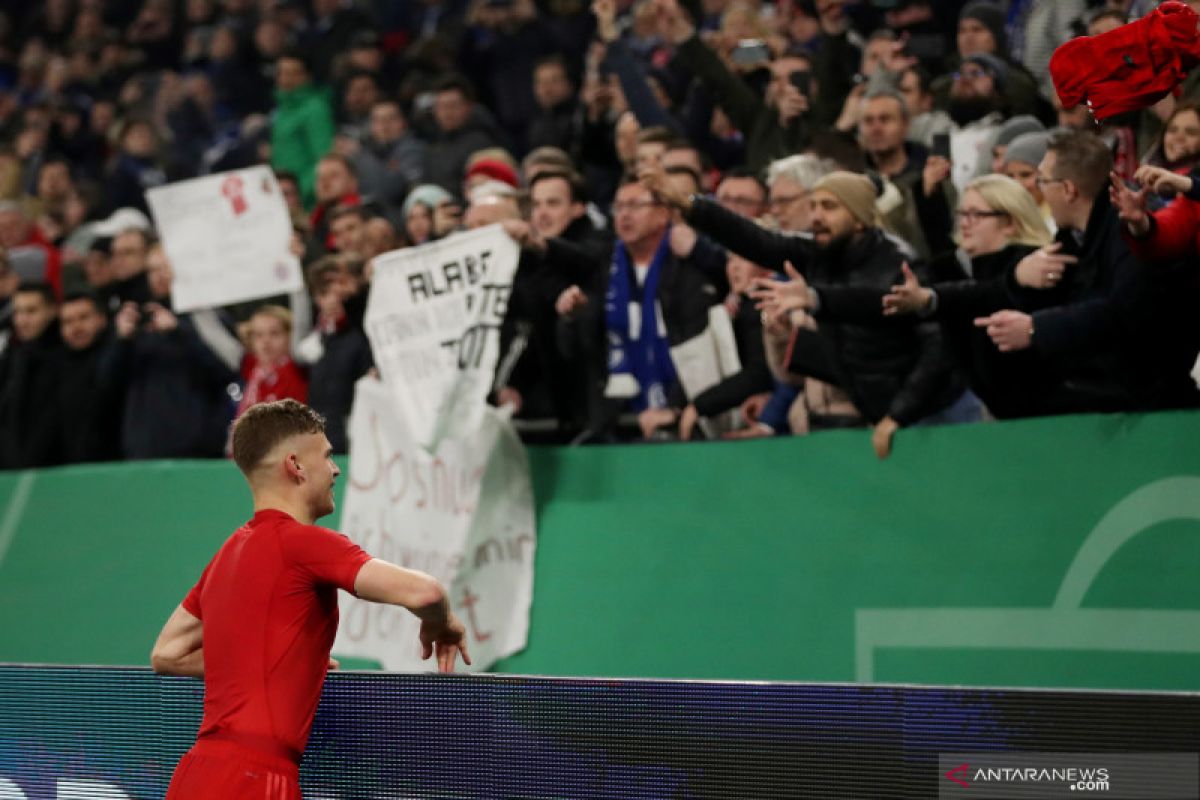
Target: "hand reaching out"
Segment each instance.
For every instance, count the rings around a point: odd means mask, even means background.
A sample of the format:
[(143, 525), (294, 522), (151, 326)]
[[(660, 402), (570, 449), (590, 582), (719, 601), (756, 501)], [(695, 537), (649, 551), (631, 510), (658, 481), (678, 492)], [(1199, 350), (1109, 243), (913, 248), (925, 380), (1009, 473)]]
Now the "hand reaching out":
[(984, 328), (1000, 352), (1011, 352), (1023, 350), (1031, 346), (1034, 329), (1033, 320), (1030, 315), (1013, 310), (1003, 310), (986, 317), (975, 319), (974, 323), (977, 328)]
[(785, 262), (785, 270), (790, 279), (786, 281), (763, 278), (755, 279), (749, 294), (756, 302), (756, 307), (769, 317), (773, 318), (795, 310), (809, 311), (816, 306), (816, 295), (802, 275), (789, 262)]
[(906, 262), (902, 266), (902, 272), (904, 276), (904, 283), (892, 286), (890, 291), (883, 299), (883, 314), (887, 316), (918, 313), (926, 310), (931, 305), (933, 294), (931, 289), (921, 287), (918, 279)]
[(1164, 168), (1147, 165), (1143, 165), (1135, 172), (1134, 180), (1155, 193), (1166, 195), (1187, 192), (1191, 187), (1191, 178), (1187, 175), (1183, 175)]
[(1053, 288), (1059, 283), (1066, 268), (1078, 262), (1077, 257), (1061, 253), (1061, 242), (1054, 242), (1028, 255), (1019, 262), (1016, 268), (1015, 275), (1019, 284), (1030, 288), (1043, 289)]
[(1110, 199), (1113, 205), (1117, 209), (1119, 218), (1134, 236), (1143, 236), (1149, 232), (1150, 226), (1149, 216), (1147, 210), (1146, 189), (1134, 190), (1128, 187), (1120, 177), (1113, 173), (1110, 177)]
[(664, 168), (660, 164), (646, 165), (638, 171), (638, 179), (658, 200), (668, 205), (686, 212), (691, 210), (691, 197), (669, 181)]

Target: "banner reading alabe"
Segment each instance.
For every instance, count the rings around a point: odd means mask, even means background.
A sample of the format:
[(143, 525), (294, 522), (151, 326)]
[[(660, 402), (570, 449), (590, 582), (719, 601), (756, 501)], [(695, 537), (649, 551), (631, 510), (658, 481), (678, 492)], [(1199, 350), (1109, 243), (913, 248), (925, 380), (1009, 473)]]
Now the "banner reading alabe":
[(383, 380), (390, 386), (410, 431), (422, 445), (433, 451), (442, 438), (470, 434), (480, 423), (492, 383), (499, 350), (499, 329), (506, 312), (520, 250), (498, 224), (457, 234), (431, 244), (389, 252), (376, 258), (364, 325)]

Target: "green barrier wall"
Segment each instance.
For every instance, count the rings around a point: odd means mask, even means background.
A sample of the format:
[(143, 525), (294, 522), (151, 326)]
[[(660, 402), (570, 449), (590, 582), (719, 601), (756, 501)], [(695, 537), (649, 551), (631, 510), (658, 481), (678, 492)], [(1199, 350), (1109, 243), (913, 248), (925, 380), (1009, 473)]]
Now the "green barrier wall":
[[(531, 458), (539, 507), (539, 539), (529, 648), (499, 665), (500, 671), (568, 675), (1175, 689), (1200, 689), (1200, 413), (1082, 417), (901, 432), (892, 459), (877, 463), (864, 433), (852, 432), (758, 442), (533, 450)], [(232, 464), (191, 462), (69, 468), (0, 476), (0, 661), (144, 664), (156, 631), (222, 540), (248, 515), (248, 494)]]

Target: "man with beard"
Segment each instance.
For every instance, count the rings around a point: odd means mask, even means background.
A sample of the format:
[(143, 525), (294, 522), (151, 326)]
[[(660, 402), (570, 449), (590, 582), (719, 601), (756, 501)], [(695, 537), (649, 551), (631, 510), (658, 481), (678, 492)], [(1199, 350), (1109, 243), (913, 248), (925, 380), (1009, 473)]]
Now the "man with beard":
[(972, 178), (990, 171), (992, 163), (990, 147), (1000, 129), (1007, 107), (1002, 91), (1009, 72), (1002, 60), (986, 54), (978, 54), (965, 58), (950, 87), (948, 111), (956, 127), (951, 136), (952, 181), (960, 194)]
[(1005, 11), (996, 4), (983, 0), (975, 0), (966, 4), (959, 17), (956, 40), (957, 48), (957, 64), (950, 64), (955, 71), (936, 78), (932, 88), (940, 106), (952, 96), (951, 87), (968, 60), (983, 55), (996, 60), (1007, 74), (1007, 79), (1000, 91), (1004, 98), (1007, 109), (1014, 114), (1034, 114), (1044, 118), (1052, 111), (1038, 92), (1036, 79), (1024, 66), (1011, 60), (1006, 28)]
[[(828, 301), (815, 308), (808, 298), (785, 311), (812, 308), (823, 348), (802, 348), (806, 364), (792, 359), (788, 370), (815, 377), (845, 389), (864, 421), (873, 427), (873, 445), (880, 458), (888, 456), (895, 432), (946, 408), (962, 391), (962, 385), (954, 377), (936, 325), (920, 321), (904, 325), (879, 324), (882, 317), (876, 300), (856, 302), (864, 296), (843, 289), (887, 289), (902, 273), (901, 267), (909, 258), (878, 226), (874, 185), (866, 176), (838, 171), (821, 178), (812, 191), (811, 239), (768, 231), (702, 197), (677, 194), (658, 174), (646, 172), (642, 180), (664, 202), (681, 210), (690, 224), (730, 250), (763, 267), (780, 272), (787, 271), (802, 294), (829, 288)], [(823, 427), (822, 419), (809, 417), (812, 429)], [(847, 427), (848, 421), (835, 420), (829, 426)]]

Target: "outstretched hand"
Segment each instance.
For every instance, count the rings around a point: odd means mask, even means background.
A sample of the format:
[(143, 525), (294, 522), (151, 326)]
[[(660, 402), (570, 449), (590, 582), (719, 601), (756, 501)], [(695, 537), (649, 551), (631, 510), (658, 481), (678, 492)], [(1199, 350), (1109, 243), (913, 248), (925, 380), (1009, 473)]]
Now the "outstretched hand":
[(892, 286), (889, 293), (882, 298), (883, 315), (888, 316), (900, 314), (920, 313), (928, 308), (932, 300), (932, 290), (922, 287), (917, 277), (907, 263), (903, 263), (901, 268), (905, 281), (901, 284)]
[(688, 212), (691, 208), (691, 197), (677, 186), (670, 182), (662, 165), (656, 163), (643, 166), (638, 172), (638, 178), (641, 184), (653, 194), (655, 198), (667, 205)]
[(1187, 192), (1191, 189), (1191, 176), (1178, 173), (1164, 168), (1147, 165), (1143, 165), (1135, 171), (1134, 180), (1151, 191), (1164, 195)]
[(1079, 261), (1076, 256), (1061, 253), (1062, 242), (1053, 242), (1024, 257), (1018, 264), (1015, 271), (1016, 280), (1021, 285), (1029, 288), (1042, 289), (1054, 288), (1061, 280), (1066, 269)]
[(422, 650), (422, 660), (426, 660), (436, 653), (438, 670), (444, 673), (453, 672), (457, 658), (460, 654), (465, 665), (472, 664), (466, 645), (466, 631), (463, 625), (453, 613), (449, 612), (445, 620), (439, 623), (426, 620), (422, 622), (419, 634)]
[(767, 278), (758, 278), (752, 283), (749, 296), (756, 301), (756, 308), (772, 319), (795, 310), (812, 310), (816, 304), (816, 294), (807, 283), (803, 275), (796, 270), (790, 262), (785, 262), (785, 270), (790, 280), (784, 281)]
[(1134, 190), (1127, 186), (1123, 180), (1114, 172), (1110, 177), (1110, 199), (1113, 205), (1117, 209), (1119, 218), (1134, 236), (1143, 236), (1149, 232), (1150, 226), (1149, 216), (1147, 211), (1146, 188)]
[(1032, 316), (1013, 310), (1001, 310), (987, 317), (974, 319), (975, 327), (985, 329), (995, 346), (1002, 352), (1012, 352), (1026, 349), (1031, 345), (1034, 327)]

